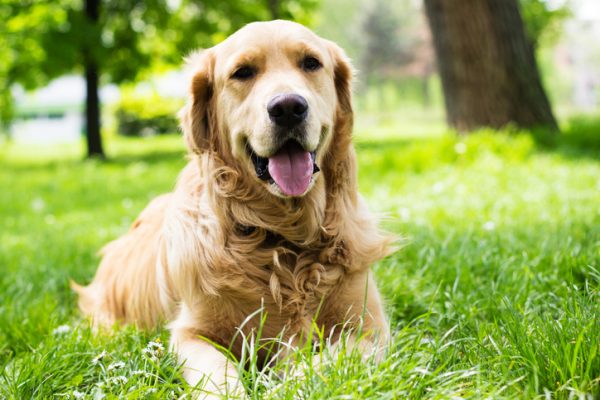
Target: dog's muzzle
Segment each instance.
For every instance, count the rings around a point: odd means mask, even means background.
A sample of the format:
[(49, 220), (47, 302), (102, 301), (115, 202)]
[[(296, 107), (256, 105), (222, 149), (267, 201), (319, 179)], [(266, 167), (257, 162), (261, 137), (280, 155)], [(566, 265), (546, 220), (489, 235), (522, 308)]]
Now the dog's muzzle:
[(258, 178), (264, 181), (273, 182), (277, 185), (283, 194), (290, 196), (300, 196), (304, 194), (308, 188), (312, 179), (313, 174), (317, 173), (321, 170), (316, 163), (316, 152), (307, 152), (296, 140), (288, 140), (276, 153), (267, 158), (258, 156), (256, 153), (250, 150), (250, 155)]

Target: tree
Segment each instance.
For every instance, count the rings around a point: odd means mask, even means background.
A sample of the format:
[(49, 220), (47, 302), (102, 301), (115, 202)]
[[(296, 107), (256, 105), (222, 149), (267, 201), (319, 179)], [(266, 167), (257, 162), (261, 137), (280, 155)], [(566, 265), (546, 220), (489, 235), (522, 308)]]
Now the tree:
[(401, 35), (400, 29), (402, 25), (400, 22), (400, 18), (396, 16), (393, 9), (386, 0), (374, 0), (368, 7), (363, 15), (361, 30), (364, 36), (364, 48), (360, 62), (363, 71), (368, 81), (381, 77), (386, 66), (393, 65), (404, 64), (410, 59), (411, 55), (407, 49), (412, 47), (413, 38), (409, 35)]
[(279, 19), (280, 17), (279, 2), (278, 0), (267, 0), (267, 5), (269, 9), (270, 15), (272, 19)]
[(560, 6), (552, 5), (546, 0), (519, 0), (522, 16), (525, 24), (528, 37), (536, 48), (539, 46), (540, 40), (545, 37), (546, 41), (549, 39), (553, 41), (557, 39), (560, 35), (563, 21), (571, 14), (566, 3)]
[[(84, 47), (82, 50), (86, 84), (86, 104), (85, 111), (86, 117), (87, 151), (88, 157), (97, 156), (104, 157), (104, 152), (101, 139), (100, 130), (100, 104), (98, 91), (99, 85), (98, 61), (93, 55), (90, 49)], [(85, 0), (85, 13), (88, 23), (93, 30), (97, 30), (99, 16), (100, 0)]]
[[(6, 124), (12, 116), (12, 97), (10, 91), (13, 84), (20, 84), (26, 89), (33, 89), (45, 85), (50, 80), (66, 73), (84, 73), (86, 80), (86, 131), (89, 156), (104, 156), (100, 132), (100, 107), (98, 89), (100, 83), (121, 83), (134, 81), (142, 77), (148, 71), (159, 66), (179, 65), (183, 57), (194, 48), (212, 45), (249, 21), (270, 19), (269, 10), (264, 0), (248, 0), (243, 2), (187, 0), (174, 1), (164, 0), (1, 0), (0, 5), (0, 64), (0, 121)], [(316, 0), (279, 0), (274, 3), (281, 18), (306, 19), (306, 10), (310, 10)]]
[(433, 36), (439, 71), (441, 75), (448, 121), (451, 126), (461, 131), (467, 131), (482, 127), (500, 128), (512, 123), (525, 128), (545, 126), (551, 131), (557, 131), (557, 124), (547, 97), (542, 85), (536, 62), (532, 41), (527, 36), (517, 0), (425, 0), (426, 12)]
[(384, 80), (399, 80), (409, 78), (417, 78), (421, 80), (423, 89), (422, 94), (425, 106), (429, 105), (429, 79), (434, 71), (434, 57), (429, 30), (421, 9), (409, 0), (397, 0), (400, 7), (391, 7), (388, 0), (373, 0), (364, 7), (361, 20), (360, 29), (363, 44), (360, 60), (361, 71), (367, 83), (373, 83)]
[[(0, 5), (0, 15), (6, 23), (5, 30), (0, 35), (6, 43), (8, 56), (0, 88), (2, 101), (8, 111), (12, 108), (10, 90), (13, 84), (19, 83), (27, 89), (33, 89), (44, 85), (50, 80), (66, 73), (84, 73), (86, 80), (86, 129), (88, 157), (104, 157), (100, 131), (100, 108), (98, 90), (101, 77), (105, 82), (119, 83), (135, 79), (152, 60), (151, 49), (144, 47), (142, 41), (157, 38), (157, 32), (165, 27), (169, 19), (168, 7), (165, 0), (137, 0), (124, 2), (116, 0), (84, 0), (29, 1), (5, 0)], [(2, 117), (6, 122), (12, 115), (7, 111)]]

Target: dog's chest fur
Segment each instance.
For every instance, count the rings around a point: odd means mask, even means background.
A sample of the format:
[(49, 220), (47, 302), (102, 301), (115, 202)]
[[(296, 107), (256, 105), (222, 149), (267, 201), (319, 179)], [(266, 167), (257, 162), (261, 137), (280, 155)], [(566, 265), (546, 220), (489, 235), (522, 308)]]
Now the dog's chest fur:
[[(236, 173), (222, 166), (217, 178), (207, 173), (216, 169), (207, 158), (205, 168), (192, 164), (188, 171), (194, 173), (177, 188), (183, 199), (175, 203), (166, 224), (165, 235), (168, 273), (167, 280), (175, 283), (176, 290), (171, 291), (175, 304), (186, 304), (194, 313), (193, 328), (197, 334), (204, 336), (238, 353), (241, 346), (241, 335), (256, 335), (259, 330), (263, 338), (279, 337), (283, 331), (283, 339), (303, 336), (305, 341), (314, 322), (329, 329), (343, 322), (347, 307), (339, 301), (349, 292), (355, 293), (357, 287), (349, 288), (353, 276), (364, 274), (373, 258), (382, 252), (383, 247), (368, 215), (362, 218), (355, 203), (346, 197), (337, 198), (339, 203), (327, 205), (323, 183), (301, 201), (284, 202), (258, 195), (242, 189), (250, 185), (240, 185)], [(335, 303), (337, 315), (327, 308), (327, 303)], [(369, 237), (365, 232), (373, 232)]]
[[(228, 253), (235, 259), (240, 261), (235, 269), (242, 282), (225, 282), (219, 290), (230, 293), (233, 297), (240, 294), (243, 299), (253, 298), (256, 303), (249, 306), (254, 308), (267, 307), (272, 308), (270, 311), (292, 322), (297, 319), (313, 319), (320, 304), (335, 288), (339, 288), (346, 272), (343, 259), (340, 255), (345, 253), (340, 247), (334, 248), (320, 241), (304, 246), (295, 245), (279, 235), (272, 232), (253, 228), (251, 234), (264, 238), (249, 252), (239, 246), (228, 247)], [(227, 268), (229, 274), (232, 268)]]
[(248, 236), (255, 236), (247, 241), (258, 243), (250, 249), (240, 246), (237, 242), (225, 248), (226, 257), (231, 263), (221, 270), (221, 276), (215, 288), (218, 296), (210, 296), (209, 304), (212, 309), (207, 315), (219, 315), (218, 320), (211, 321), (205, 325), (206, 330), (201, 333), (226, 347), (231, 346), (236, 354), (241, 348), (241, 333), (248, 336), (260, 331), (263, 338), (279, 337), (285, 340), (308, 340), (314, 322), (319, 323), (319, 314), (328, 297), (343, 289), (347, 270), (344, 264), (345, 251), (341, 245), (329, 247), (321, 243), (316, 243), (312, 246), (300, 247), (271, 232), (253, 228), (245, 231)]

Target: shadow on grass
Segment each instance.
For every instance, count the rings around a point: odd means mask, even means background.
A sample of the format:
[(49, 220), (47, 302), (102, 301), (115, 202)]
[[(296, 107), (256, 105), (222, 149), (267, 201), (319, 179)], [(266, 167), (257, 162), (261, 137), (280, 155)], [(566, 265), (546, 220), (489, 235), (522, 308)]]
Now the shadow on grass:
[(123, 152), (114, 156), (110, 156), (105, 159), (94, 158), (90, 159), (84, 158), (52, 158), (44, 160), (36, 160), (32, 157), (26, 160), (10, 161), (2, 161), (3, 167), (9, 169), (14, 172), (32, 172), (44, 170), (49, 171), (56, 169), (68, 167), (76, 168), (89, 163), (95, 163), (103, 165), (126, 166), (135, 163), (146, 163), (150, 164), (167, 163), (173, 163), (179, 161), (184, 165), (186, 158), (186, 152), (183, 150), (152, 150), (154, 151), (136, 152)]
[[(544, 129), (533, 129), (529, 131), (524, 131), (511, 127), (498, 131), (484, 129), (469, 135), (461, 136), (450, 131), (442, 137), (404, 138), (362, 138), (355, 141), (355, 145), (358, 152), (379, 153), (387, 153), (392, 154), (406, 162), (406, 158), (415, 153), (416, 158), (429, 156), (431, 168), (440, 163), (453, 163), (466, 157), (456, 157), (455, 151), (461, 152), (455, 147), (458, 142), (464, 142), (476, 152), (486, 149), (511, 158), (515, 158), (515, 151), (519, 153), (516, 158), (524, 158), (533, 153), (555, 153), (569, 160), (586, 159), (596, 161), (600, 160), (600, 115), (596, 116), (580, 116), (572, 118), (559, 134), (549, 133)], [(527, 144), (512, 140), (505, 141), (502, 136), (517, 139), (520, 135), (530, 136), (533, 140), (533, 147), (528, 148)], [(520, 144), (523, 148), (518, 149), (513, 146)]]
[(186, 152), (183, 150), (157, 150), (159, 151), (154, 151), (139, 153), (125, 153), (112, 157), (108, 158), (102, 162), (109, 164), (120, 165), (124, 166), (133, 163), (140, 162), (152, 164), (163, 162), (167, 162), (169, 163), (186, 160)]
[(379, 139), (375, 138), (366, 140), (367, 139), (355, 140), (354, 144), (357, 150), (384, 150), (388, 151), (392, 149), (400, 150), (409, 146), (417, 142), (430, 142), (435, 139), (427, 138), (420, 139), (410, 138), (405, 138), (389, 139), (391, 138)]
[(533, 130), (532, 134), (539, 148), (543, 150), (555, 152), (567, 158), (575, 159), (578, 158), (588, 158), (600, 160), (600, 115), (586, 115), (574, 117), (569, 120), (562, 132), (554, 136), (550, 136), (542, 130)]

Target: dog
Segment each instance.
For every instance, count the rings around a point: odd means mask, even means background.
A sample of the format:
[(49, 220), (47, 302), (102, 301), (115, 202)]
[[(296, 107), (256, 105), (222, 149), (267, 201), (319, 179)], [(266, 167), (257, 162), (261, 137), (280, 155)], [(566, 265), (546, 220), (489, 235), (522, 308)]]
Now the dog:
[(318, 326), (330, 339), (331, 351), (335, 351), (343, 330), (364, 356), (379, 356), (389, 337), (389, 328), (370, 265), (392, 252), (394, 237), (378, 229), (376, 219), (369, 213), (357, 189), (357, 162), (352, 140), (353, 113), (351, 96), (352, 66), (342, 49), (297, 23), (281, 20), (250, 23), (216, 46), (193, 54), (186, 60), (191, 73), (188, 101), (178, 116), (191, 159), (178, 178), (174, 191), (152, 200), (125, 235), (108, 244), (102, 251), (103, 258), (92, 282), (87, 286), (72, 285), (79, 296), (79, 309), (99, 327), (128, 322), (147, 329), (168, 323), (172, 348), (183, 365), (183, 376), (192, 386), (202, 382), (207, 393), (230, 393), (240, 386), (236, 367), (217, 347), (224, 346), (239, 358), (243, 336), (250, 337), (261, 325), (261, 317), (251, 317), (259, 308), (263, 316), (262, 337), (282, 337), (294, 347), (310, 339), (311, 327)]

